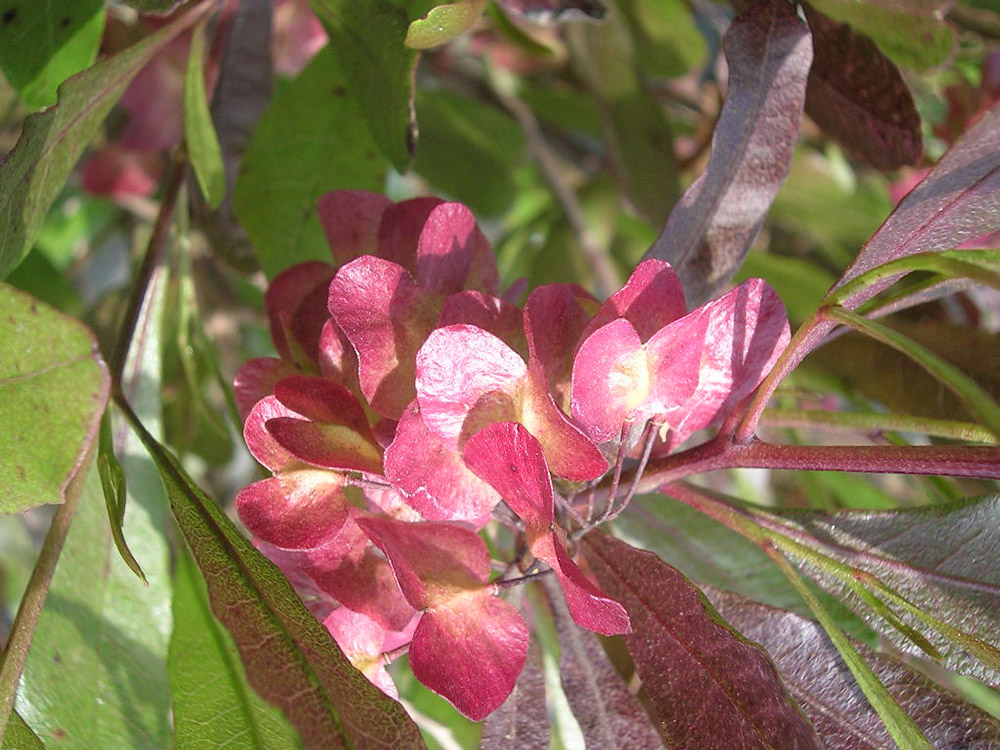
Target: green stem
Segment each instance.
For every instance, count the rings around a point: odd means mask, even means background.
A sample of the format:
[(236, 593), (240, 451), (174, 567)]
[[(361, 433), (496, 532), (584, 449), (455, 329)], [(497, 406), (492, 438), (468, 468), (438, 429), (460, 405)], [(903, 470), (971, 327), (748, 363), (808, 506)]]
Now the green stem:
[(946, 420), (903, 415), (861, 412), (836, 412), (817, 410), (768, 409), (763, 412), (760, 422), (763, 426), (827, 430), (835, 432), (867, 432), (903, 432), (921, 434), (936, 437), (995, 445), (1000, 444), (1000, 438), (991, 431), (977, 424), (952, 420)]

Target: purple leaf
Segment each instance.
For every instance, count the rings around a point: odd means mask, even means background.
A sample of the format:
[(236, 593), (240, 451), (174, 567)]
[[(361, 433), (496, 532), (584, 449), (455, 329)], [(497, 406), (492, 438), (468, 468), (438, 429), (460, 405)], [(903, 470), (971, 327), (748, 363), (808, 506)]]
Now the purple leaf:
[(308, 549), (327, 542), (334, 537), (343, 525), (348, 516), (348, 501), (342, 490), (343, 478), (336, 473), (308, 469), (284, 472), (278, 476), (258, 481), (242, 489), (236, 497), (237, 511), (243, 523), (253, 536), (282, 549)]
[(789, 169), (793, 148), (797, 139), (805, 95), (806, 79), (813, 54), (808, 28), (798, 17), (794, 7), (782, 0), (765, 0), (743, 11), (733, 21), (724, 39), (730, 73), (728, 94), (713, 138), (711, 157), (705, 172), (690, 186), (674, 209), (656, 242), (645, 257), (670, 261), (682, 277), (689, 304), (699, 304), (719, 290), (739, 267)]
[[(820, 626), (811, 620), (714, 589), (704, 590), (726, 620), (744, 635), (764, 647), (774, 661), (783, 679), (796, 696), (815, 727), (827, 750), (875, 750), (893, 745), (886, 728), (870, 705)], [(933, 745), (938, 748), (989, 747), (1000, 744), (1000, 722), (966, 703), (891, 657), (874, 652), (863, 644), (855, 643), (856, 647), (891, 693), (911, 716)]]
[(377, 237), (381, 219), (388, 208), (392, 206), (392, 201), (380, 194), (361, 190), (338, 190), (324, 194), (317, 202), (317, 212), (330, 248), (332, 256), (339, 267), (364, 255), (376, 255), (378, 250)]
[[(835, 285), (834, 289), (870, 270), (887, 262), (916, 253), (950, 249), (964, 242), (1000, 228), (1000, 148), (1000, 102), (985, 113), (944, 156), (921, 183), (909, 193), (862, 249)], [(893, 279), (886, 279), (853, 295), (843, 304), (853, 309), (891, 285)]]
[(551, 734), (546, 705), (546, 694), (541, 651), (536, 644), (530, 644), (528, 651), (527, 660), (512, 692), (501, 706), (486, 718), (483, 727), (480, 750), (508, 750), (513, 747), (522, 750), (549, 750)]
[(917, 165), (924, 153), (920, 118), (908, 89), (894, 63), (882, 53), (871, 39), (845, 24), (839, 24), (808, 5), (803, 5), (813, 38), (814, 58), (807, 83), (805, 112), (828, 134), (835, 138), (850, 151), (877, 169), (890, 170), (906, 165)]
[(764, 650), (743, 640), (723, 623), (702, 595), (684, 576), (649, 552), (640, 551), (603, 533), (590, 533), (583, 540), (584, 555), (603, 589), (626, 606), (634, 629), (625, 639), (648, 700), (647, 709), (666, 745), (673, 748), (821, 748), (819, 740), (786, 691)]
[(580, 726), (587, 747), (602, 748), (609, 750), (657, 750), (662, 747), (660, 738), (638, 700), (630, 691), (612, 664), (597, 637), (588, 631), (577, 626), (550, 579), (546, 579), (545, 584), (554, 617), (560, 648), (559, 674), (566, 697)]

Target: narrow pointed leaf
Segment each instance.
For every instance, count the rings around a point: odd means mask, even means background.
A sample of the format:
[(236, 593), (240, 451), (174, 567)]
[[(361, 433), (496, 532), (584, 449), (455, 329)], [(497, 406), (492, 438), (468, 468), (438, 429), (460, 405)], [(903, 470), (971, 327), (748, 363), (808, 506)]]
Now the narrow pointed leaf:
[(609, 659), (596, 635), (576, 625), (554, 582), (549, 578), (544, 581), (553, 613), (560, 646), (559, 671), (564, 692), (582, 731), (587, 747), (602, 748), (609, 750), (657, 750), (662, 747), (660, 738), (638, 700), (631, 692)]
[(298, 262), (312, 259), (329, 261), (330, 251), (316, 212), (316, 201), (327, 192), (339, 188), (375, 190), (382, 188), (387, 163), (379, 156), (354, 97), (354, 90), (331, 49), (322, 49), (304, 71), (275, 96), (259, 121), (234, 190), (236, 216), (245, 227), (265, 273), (271, 277)]
[(176, 520), (207, 582), (214, 613), (232, 633), (247, 669), (248, 680), (260, 694), (280, 708), (302, 736), (306, 748), (420, 748), (424, 746), (417, 729), (400, 705), (391, 700), (352, 666), (317, 619), (306, 609), (282, 574), (245, 539), (212, 499), (197, 487), (175, 459), (136, 422), (132, 422), (160, 472)]
[(626, 606), (635, 632), (624, 637), (649, 701), (649, 713), (666, 744), (671, 747), (820, 748), (819, 740), (783, 686), (775, 668), (762, 649), (742, 639), (724, 623), (701, 593), (684, 576), (649, 552), (637, 550), (605, 534), (591, 533), (583, 539), (584, 554), (603, 590)]
[(214, 209), (220, 205), (226, 193), (226, 180), (221, 150), (209, 109), (205, 80), (205, 21), (195, 27), (186, 71), (183, 102), (185, 142), (200, 189), (210, 207)]
[(0, 21), (0, 66), (7, 80), (29, 107), (36, 109), (54, 104), (57, 87), (67, 78), (92, 64), (98, 51), (104, 26), (104, 9), (101, 0), (58, 0), (41, 3), (30, 0), (14, 0), (3, 5), (3, 15)]
[[(995, 148), (1000, 136), (1000, 102), (985, 113), (944, 156), (921, 183), (909, 193), (862, 249), (835, 285), (834, 289), (886, 262), (917, 253), (952, 249), (966, 241), (1000, 228), (1000, 149)], [(891, 280), (882, 280), (851, 296), (844, 304), (852, 310), (892, 284)]]
[(920, 118), (911, 95), (898, 69), (878, 48), (870, 38), (853, 30), (849, 25), (836, 23), (805, 3), (804, 8), (813, 38), (814, 58), (809, 74), (804, 110), (823, 130), (875, 168), (885, 170), (917, 164), (924, 153)]
[(780, 0), (769, 0), (753, 5), (735, 17), (724, 40), (730, 74), (728, 92), (713, 138), (711, 157), (705, 171), (685, 193), (672, 212), (659, 238), (646, 256), (670, 261), (681, 275), (689, 304), (699, 304), (712, 296), (738, 269), (789, 169), (793, 148), (797, 139), (805, 97), (806, 80), (812, 57), (812, 46), (807, 26), (797, 17), (794, 7)]
[(0, 433), (0, 514), (15, 513), (40, 504), (62, 502), (71, 481), (84, 467), (85, 455), (96, 438), (101, 415), (108, 396), (110, 379), (93, 335), (84, 325), (8, 285), (0, 284), (0, 339), (4, 352), (0, 359), (0, 415), (4, 428)]
[[(727, 621), (747, 637), (764, 647), (774, 661), (784, 681), (795, 694), (828, 750), (874, 750), (892, 745), (892, 740), (876, 713), (869, 705), (833, 646), (817, 623), (794, 614), (751, 602), (739, 596), (707, 588), (705, 593)], [(875, 672), (936, 748), (986, 747), (1000, 742), (1000, 723), (994, 718), (960, 700), (895, 659), (855, 643), (864, 659), (872, 665)]]
[(399, 172), (406, 173), (416, 145), (416, 125), (412, 111), (412, 73), (418, 53), (404, 45), (409, 23), (405, 10), (389, 0), (370, 0), (360, 3), (343, 0), (309, 0), (310, 5), (325, 27), (351, 88), (354, 92), (373, 138), (379, 149)]
[(60, 85), (58, 104), (26, 119), (17, 146), (0, 161), (0, 264), (0, 278), (18, 264), (31, 247), (48, 210), (65, 184), (70, 171), (102, 121), (120, 97), (131, 80), (146, 63), (172, 39), (196, 21), (211, 6), (203, 5), (192, 9), (155, 33), (115, 56), (99, 62)]
[(44, 744), (15, 710), (11, 715), (4, 735), (0, 744), (1, 750), (45, 750)]
[(101, 422), (97, 465), (108, 513), (109, 525), (116, 548), (124, 561), (143, 583), (148, 583), (141, 567), (129, 548), (123, 532), (123, 525), (127, 500), (124, 470), (115, 455), (111, 435), (110, 413), (106, 412)]
[(290, 750), (300, 746), (297, 736), (278, 711), (264, 702), (250, 687), (234, 641), (212, 614), (206, 588), (195, 565), (185, 549), (177, 557), (173, 585), (174, 594), (172, 608), (174, 624), (170, 645), (168, 665), (176, 750), (193, 750), (210, 746), (231, 748), (235, 750)]
[[(995, 659), (1000, 660), (997, 637), (1000, 632), (1000, 568), (990, 563), (1000, 545), (1000, 497), (989, 496), (923, 508), (874, 512), (844, 512), (836, 514), (783, 514), (785, 529), (795, 541), (872, 576), (878, 577), (885, 585), (940, 622), (967, 634), (969, 641), (956, 643), (931, 623), (900, 606), (898, 601), (888, 602), (904, 621), (917, 627), (943, 655), (945, 667), (996, 684), (1000, 681), (998, 662), (984, 663), (963, 651), (963, 646), (977, 648), (972, 639), (991, 644)], [(789, 549), (785, 552), (802, 561), (808, 574), (841, 599), (902, 652), (921, 653), (909, 639), (888, 625), (864, 603), (844, 580), (827, 569), (809, 563), (802, 554)], [(873, 591), (885, 601), (888, 597), (880, 590)], [(988, 644), (981, 656), (990, 657)]]
[(529, 646), (527, 660), (512, 692), (505, 702), (484, 720), (480, 750), (507, 750), (514, 747), (524, 750), (548, 750), (550, 746), (550, 726), (546, 708), (546, 694), (541, 651), (536, 642)]

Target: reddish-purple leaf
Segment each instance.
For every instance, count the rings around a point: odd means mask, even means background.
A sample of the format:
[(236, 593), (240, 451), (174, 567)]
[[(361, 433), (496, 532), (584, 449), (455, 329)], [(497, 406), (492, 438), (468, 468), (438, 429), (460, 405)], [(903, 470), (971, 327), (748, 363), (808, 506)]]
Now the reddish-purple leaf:
[(564, 404), (563, 396), (568, 395), (574, 354), (591, 315), (597, 310), (599, 302), (591, 294), (577, 285), (563, 284), (549, 284), (537, 288), (531, 292), (524, 306), (523, 321), (530, 357), (540, 363), (550, 390), (555, 394), (559, 403)]
[(245, 422), (254, 405), (263, 398), (272, 394), (278, 381), (284, 378), (300, 374), (299, 368), (284, 359), (269, 357), (260, 357), (248, 360), (238, 370), (233, 383), (234, 394), (241, 417)]
[(392, 444), (386, 450), (384, 461), (385, 475), (406, 499), (407, 503), (425, 519), (433, 521), (466, 520), (478, 526), (483, 524), (500, 499), (496, 491), (467, 467), (460, 453), (446, 447), (438, 437), (427, 429), (415, 401), (407, 409), (400, 418)]
[(381, 219), (387, 208), (393, 205), (391, 200), (380, 194), (361, 190), (340, 190), (330, 192), (320, 197), (317, 204), (317, 212), (334, 260), (338, 267), (364, 255), (377, 255), (377, 237)]
[(606, 595), (591, 582), (569, 556), (555, 531), (551, 531), (533, 546), (533, 552), (551, 565), (563, 591), (567, 607), (574, 621), (580, 626), (606, 636), (627, 634), (633, 630), (629, 616), (622, 604)]
[(285, 407), (273, 396), (266, 396), (258, 401), (251, 409), (245, 421), (243, 433), (245, 442), (250, 452), (257, 461), (273, 472), (277, 473), (292, 467), (302, 466), (302, 462), (297, 459), (286, 449), (281, 446), (266, 428), (266, 422), (276, 418), (301, 418), (302, 416)]
[(337, 470), (366, 472), (380, 474), (382, 470), (382, 458), (380, 449), (374, 444), (371, 438), (343, 425), (327, 424), (289, 417), (276, 417), (265, 422), (265, 429), (278, 444), (298, 460), (316, 467)]
[(782, 0), (763, 0), (740, 13), (732, 22), (724, 40), (730, 74), (728, 92), (713, 139), (711, 156), (705, 172), (685, 192), (647, 256), (670, 261), (682, 277), (689, 304), (700, 304), (724, 286), (739, 267), (789, 169), (792, 152), (797, 139), (804, 102), (807, 75), (813, 55), (808, 27), (798, 18), (794, 6)]
[(242, 489), (236, 496), (236, 508), (241, 520), (254, 537), (282, 549), (307, 549), (326, 543), (334, 537), (347, 519), (348, 501), (342, 490), (344, 478), (332, 472), (304, 469), (285, 472), (278, 476), (258, 481)]
[(320, 335), (319, 344), (318, 359), (320, 374), (325, 378), (342, 385), (356, 392), (360, 392), (360, 385), (358, 381), (358, 361), (356, 353), (346, 336), (332, 318), (326, 320)]
[[(489, 243), (479, 228), (471, 211), (464, 204), (451, 202), (437, 205), (429, 214), (420, 233), (417, 249), (417, 277), (422, 289), (442, 295), (454, 294), (467, 288), (494, 294), (498, 291), (499, 281)], [(471, 275), (483, 284), (468, 284)], [(488, 272), (492, 264), (493, 273)]]
[(344, 387), (323, 378), (304, 376), (293, 376), (280, 381), (275, 385), (274, 394), (278, 401), (287, 408), (309, 419), (323, 423), (344, 425), (361, 434), (370, 435), (368, 420), (361, 405), (353, 394)]
[(649, 258), (639, 263), (624, 286), (604, 302), (578, 339), (582, 341), (600, 327), (618, 318), (625, 318), (633, 325), (641, 341), (645, 342), (666, 325), (683, 316), (687, 310), (681, 280), (668, 262)]
[(439, 313), (440, 299), (423, 291), (404, 268), (396, 263), (373, 257), (365, 256), (349, 263), (338, 271), (329, 288), (329, 311), (357, 352), (359, 363), (359, 379), (362, 392), (374, 410), (387, 417), (397, 420), (414, 396), (415, 358), (418, 349), (433, 329)]
[(442, 203), (441, 199), (434, 197), (418, 197), (391, 205), (384, 211), (377, 233), (378, 257), (392, 261), (404, 267), (413, 277), (417, 277), (417, 251), (419, 238), (423, 227), (434, 208)]
[[(997, 103), (950, 149), (920, 184), (909, 193), (862, 249), (838, 281), (835, 288), (880, 265), (915, 253), (951, 249), (969, 240), (1000, 228), (1000, 141), (1000, 103)], [(855, 308), (888, 287), (894, 280), (888, 279), (863, 289), (844, 302), (845, 306)]]
[(385, 645), (387, 631), (372, 619), (345, 607), (339, 607), (324, 619), (323, 623), (351, 663), (358, 669), (374, 684), (391, 697), (398, 698), (398, 693), (395, 684), (385, 668), (383, 653), (388, 650)]
[(615, 750), (658, 750), (663, 746), (658, 735), (638, 700), (631, 692), (609, 659), (597, 637), (574, 624), (569, 612), (551, 582), (546, 580), (546, 588), (553, 613), (560, 646), (559, 674), (566, 697), (579, 724), (587, 747)]
[(551, 734), (547, 711), (545, 685), (541, 652), (536, 643), (531, 643), (529, 647), (525, 665), (511, 693), (502, 705), (490, 714), (484, 722), (480, 750), (509, 750), (514, 747), (520, 750), (549, 750)]
[[(877, 750), (894, 745), (891, 737), (820, 626), (811, 620), (715, 589), (705, 589), (706, 593), (725, 619), (744, 635), (764, 647), (774, 661), (785, 683), (794, 693), (828, 750)], [(956, 697), (891, 657), (873, 651), (863, 644), (854, 643), (858, 650), (890, 692), (913, 719), (936, 748), (987, 747), (1000, 746), (1000, 722)]]
[(226, 516), (217, 503), (202, 492), (171, 455), (140, 427), (139, 435), (160, 471), (175, 519), (207, 582), (213, 612), (232, 634), (245, 665), (249, 682), (263, 697), (280, 708), (301, 735), (306, 748), (408, 749), (425, 747), (418, 729), (400, 705), (389, 698), (350, 665), (327, 631), (305, 607), (280, 571), (251, 546)]
[(438, 328), (456, 324), (466, 324), (475, 326), (495, 335), (523, 357), (527, 356), (528, 350), (523, 327), (521, 309), (497, 297), (478, 291), (468, 290), (446, 297), (438, 322)]
[(328, 264), (317, 261), (311, 261), (293, 266), (284, 271), (272, 280), (265, 294), (265, 301), (272, 340), (278, 353), (282, 358), (305, 367), (316, 363), (321, 330), (329, 315), (325, 305), (325, 292), (334, 274), (334, 269)]
[(851, 152), (877, 169), (890, 170), (906, 165), (917, 165), (924, 153), (920, 118), (911, 95), (896, 65), (881, 52), (872, 40), (845, 24), (839, 24), (804, 2), (803, 6), (813, 39), (814, 59), (809, 73), (804, 110), (826, 133), (834, 137)]
[(647, 709), (666, 745), (673, 748), (821, 748), (819, 740), (786, 691), (764, 650), (743, 640), (723, 623), (699, 591), (679, 572), (649, 552), (640, 551), (603, 533), (592, 533), (583, 538), (584, 555), (603, 589), (626, 605), (635, 632), (624, 637), (648, 700)]

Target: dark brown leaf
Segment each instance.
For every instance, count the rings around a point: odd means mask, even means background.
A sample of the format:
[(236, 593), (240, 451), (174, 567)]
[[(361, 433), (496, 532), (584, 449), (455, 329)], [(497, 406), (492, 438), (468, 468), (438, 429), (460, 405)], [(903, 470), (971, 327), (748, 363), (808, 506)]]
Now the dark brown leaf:
[(911, 95), (894, 63), (882, 53), (870, 38), (834, 21), (808, 5), (803, 4), (813, 39), (814, 59), (809, 73), (805, 104), (806, 113), (828, 134), (835, 138), (850, 151), (877, 169), (888, 170), (918, 163), (923, 155), (921, 123)]
[(671, 214), (661, 234), (646, 256), (668, 260), (679, 270), (690, 305), (697, 305), (714, 295), (738, 269), (788, 171), (799, 129), (812, 50), (808, 28), (798, 17), (793, 6), (781, 0), (765, 0), (746, 9), (734, 19), (724, 39), (729, 71), (729, 89), (713, 139), (711, 155), (706, 171), (687, 190)]
[(581, 729), (587, 747), (611, 750), (656, 750), (662, 747), (659, 737), (637, 698), (631, 693), (609, 659), (596, 635), (576, 625), (569, 612), (562, 593), (551, 576), (545, 582), (560, 644), (560, 674), (564, 692)]
[(547, 712), (546, 695), (541, 651), (534, 641), (529, 648), (526, 664), (511, 694), (502, 705), (487, 717), (483, 725), (481, 750), (507, 750), (512, 747), (521, 750), (548, 750), (551, 736)]
[[(704, 588), (705, 593), (725, 618), (745, 636), (762, 645), (774, 660), (785, 683), (812, 721), (827, 750), (873, 750), (894, 747), (889, 734), (820, 626), (811, 620), (711, 588)], [(862, 644), (855, 643), (856, 648), (936, 748), (988, 748), (1000, 745), (1000, 723), (980, 710), (965, 703), (891, 657), (876, 653)]]
[(818, 738), (786, 691), (764, 650), (746, 641), (725, 624), (701, 593), (680, 573), (649, 552), (638, 550), (603, 533), (591, 533), (583, 539), (584, 554), (603, 591), (626, 606), (635, 632), (624, 637), (649, 703), (650, 713), (666, 745), (679, 750), (700, 748), (789, 749), (821, 747)]

